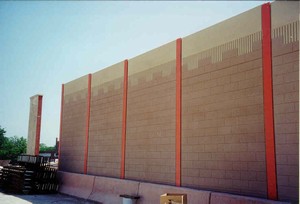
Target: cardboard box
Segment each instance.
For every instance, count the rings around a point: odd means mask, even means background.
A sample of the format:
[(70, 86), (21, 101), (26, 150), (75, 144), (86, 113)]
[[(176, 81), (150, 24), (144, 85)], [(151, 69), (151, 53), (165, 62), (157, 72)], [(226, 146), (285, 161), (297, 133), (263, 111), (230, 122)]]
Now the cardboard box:
[(167, 193), (160, 196), (160, 204), (187, 204), (187, 195), (185, 194), (173, 194)]

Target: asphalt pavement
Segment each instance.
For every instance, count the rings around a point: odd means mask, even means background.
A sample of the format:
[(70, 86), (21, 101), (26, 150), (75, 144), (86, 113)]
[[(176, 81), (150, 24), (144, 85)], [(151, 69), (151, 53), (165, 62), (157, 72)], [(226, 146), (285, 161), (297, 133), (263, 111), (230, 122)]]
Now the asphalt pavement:
[(95, 202), (92, 202), (84, 200), (69, 196), (61, 194), (53, 194), (33, 195), (24, 195), (10, 194), (6, 194), (2, 191), (0, 191), (0, 203), (3, 204), (74, 204), (95, 204)]

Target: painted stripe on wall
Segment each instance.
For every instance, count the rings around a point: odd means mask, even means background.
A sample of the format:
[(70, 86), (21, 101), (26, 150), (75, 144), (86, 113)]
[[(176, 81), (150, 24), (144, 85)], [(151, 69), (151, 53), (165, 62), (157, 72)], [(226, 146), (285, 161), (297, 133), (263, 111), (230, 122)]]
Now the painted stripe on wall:
[(125, 178), (125, 164), (126, 146), (126, 138), (127, 112), (127, 100), (128, 82), (128, 60), (125, 60), (124, 63), (124, 79), (123, 84), (124, 82), (123, 89), (123, 104), (122, 123), (122, 134), (121, 159), (121, 163), (120, 178), (123, 179)]
[(176, 161), (175, 163), (176, 167), (176, 171), (175, 178), (176, 186), (181, 186), (181, 110), (182, 104), (181, 106), (182, 94), (182, 44), (182, 39), (180, 38), (176, 40)]
[(36, 132), (36, 136), (35, 140), (36, 138), (35, 145), (35, 155), (39, 155), (40, 138), (41, 124), (42, 108), (42, 101), (43, 97), (44, 96), (40, 95), (38, 97), (38, 108), (37, 117)]
[(262, 41), (263, 73), (263, 79), (264, 117), (264, 122), (266, 146), (266, 160), (267, 182), (267, 190), (268, 198), (273, 200), (277, 200), (277, 187), (276, 166), (275, 143), (274, 124), (273, 99), (272, 76), (272, 65), (271, 30), (271, 8), (270, 3), (265, 3), (267, 4), (262, 5)]
[(62, 84), (61, 100), (61, 105), (60, 120), (60, 129), (59, 140), (58, 155), (58, 169), (60, 169), (60, 165), (61, 151), (61, 141), (62, 135), (63, 121), (63, 117), (64, 101), (64, 84)]
[(87, 98), (86, 115), (86, 127), (85, 140), (85, 144), (84, 161), (84, 174), (87, 174), (87, 170), (88, 154), (88, 149), (89, 133), (90, 115), (90, 111), (91, 93), (91, 80), (92, 76), (90, 73), (88, 76), (88, 91)]

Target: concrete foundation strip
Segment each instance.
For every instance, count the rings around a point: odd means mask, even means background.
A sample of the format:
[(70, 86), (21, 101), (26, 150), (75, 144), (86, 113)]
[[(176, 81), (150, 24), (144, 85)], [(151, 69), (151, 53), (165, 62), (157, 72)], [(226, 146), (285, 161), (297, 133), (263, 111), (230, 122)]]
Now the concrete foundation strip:
[(243, 196), (208, 191), (191, 189), (187, 188), (141, 182), (136, 181), (112, 178), (72, 173), (59, 171), (58, 174), (60, 181), (60, 186), (59, 193), (65, 194), (85, 199), (85, 200), (97, 202), (105, 204), (115, 204), (122, 203), (122, 199), (119, 195), (124, 195), (139, 196), (137, 204), (152, 204), (160, 202), (160, 195), (167, 193), (176, 193), (187, 194), (187, 200), (189, 204), (217, 204), (221, 203), (226, 204), (236, 204), (240, 203), (249, 204), (286, 204), (289, 202), (281, 202), (258, 198)]

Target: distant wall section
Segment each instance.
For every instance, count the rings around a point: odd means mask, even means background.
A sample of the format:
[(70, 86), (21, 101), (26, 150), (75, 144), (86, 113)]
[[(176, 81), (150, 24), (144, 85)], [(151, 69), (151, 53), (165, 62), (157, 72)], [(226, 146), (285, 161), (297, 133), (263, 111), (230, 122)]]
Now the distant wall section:
[(161, 183), (175, 184), (175, 136), (175, 102), (175, 73), (176, 41), (165, 45), (130, 60), (129, 60), (128, 83), (128, 110), (127, 117), (126, 158), (125, 177), (130, 179)]
[(266, 181), (265, 146), (263, 107), (262, 64), (261, 21), (261, 8), (257, 7), (214, 26), (189, 36), (183, 39), (183, 81), (182, 88), (183, 94), (182, 105), (182, 186), (201, 188), (265, 197), (267, 188)]
[(41, 126), (42, 106), (42, 100), (43, 96), (41, 95), (36, 95), (31, 97), (30, 98), (30, 106), (29, 121), (28, 132), (27, 143), (27, 147), (26, 154), (33, 155), (37, 155), (39, 154), (40, 134)]
[(84, 163), (85, 138), (86, 124), (86, 114), (87, 96), (88, 80), (88, 76), (85, 76), (78, 79), (72, 81), (64, 85), (64, 96), (62, 125), (62, 135), (60, 143), (61, 146), (60, 151), (60, 164), (59, 168), (64, 171), (74, 172), (75, 173), (83, 173)]
[(92, 85), (91, 108), (89, 135), (88, 169), (88, 174), (115, 177), (120, 178), (121, 143), (122, 121), (123, 87), (124, 64), (122, 62), (97, 72), (92, 75)]
[(278, 2), (272, 3), (272, 49), (273, 71), (273, 81), (275, 128), (276, 154), (277, 164), (278, 194), (280, 200), (287, 200), (291, 199), (295, 200), (299, 199), (299, 2)]

